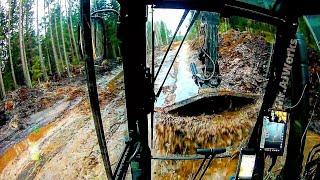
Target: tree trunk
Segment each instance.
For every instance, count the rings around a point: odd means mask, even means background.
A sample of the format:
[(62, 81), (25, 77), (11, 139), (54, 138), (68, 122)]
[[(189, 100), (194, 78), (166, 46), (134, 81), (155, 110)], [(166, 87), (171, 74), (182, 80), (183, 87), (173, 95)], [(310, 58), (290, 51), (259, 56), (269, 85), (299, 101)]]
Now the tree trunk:
[(61, 12), (60, 17), (61, 34), (62, 39), (63, 51), (65, 62), (67, 70), (68, 77), (72, 77), (71, 76), (69, 65), (69, 61), (67, 57), (65, 42), (64, 35), (63, 30), (64, 32), (62, 21), (62, 17), (63, 13), (62, 12), (61, 1), (59, 1), (60, 5)]
[(0, 81), (1, 93), (2, 97), (5, 97), (6, 95), (4, 85), (2, 74), (2, 72), (0, 68)]
[(48, 58), (48, 62), (49, 72), (51, 76), (52, 74), (52, 70), (51, 63), (51, 59), (48, 48), (46, 49)]
[(37, 36), (38, 46), (39, 58), (41, 66), (42, 73), (45, 81), (48, 81), (48, 78), (45, 65), (44, 63), (42, 49), (40, 39), (39, 27), (38, 12), (38, 1), (40, 0), (37, 0)]
[(96, 55), (96, 47), (94, 41), (92, 41), (93, 53), (94, 60), (96, 60), (97, 56)]
[[(24, 30), (26, 30), (24, 29), (28, 30), (28, 23), (26, 23), (27, 21), (27, 17), (28, 11), (24, 11), (24, 8), (22, 12), (23, 16), (22, 21), (22, 28), (23, 26), (22, 30), (23, 40), (22, 42), (23, 44), (24, 58), (26, 66), (26, 69), (28, 73), (29, 77), (30, 77), (29, 65), (32, 66), (30, 62), (28, 62), (26, 50)], [(30, 42), (32, 41), (28, 41), (29, 43), (29, 48), (30, 46)], [(31, 36), (29, 36), (30, 38), (31, 40)], [(32, 84), (32, 79), (31, 82)]]
[(65, 1), (66, 16), (67, 26), (69, 40), (71, 53), (72, 59), (72, 61), (75, 57), (75, 53), (74, 49), (73, 44), (71, 33), (71, 29), (68, 16), (69, 14), (68, 8), (70, 7), (67, 7), (67, 2)]
[(120, 46), (118, 44), (117, 50), (118, 48), (118, 53), (119, 57), (122, 57)]
[(71, 29), (69, 24), (68, 22), (67, 28), (69, 36), (70, 49), (71, 51), (72, 59), (74, 59), (75, 55), (75, 53), (73, 45), (73, 40), (71, 34)]
[(116, 48), (114, 44), (112, 44), (112, 50), (113, 58), (116, 59), (117, 57)]
[[(78, 47), (75, 37), (73, 29), (74, 27), (73, 28), (72, 16), (71, 9), (69, 12), (69, 21), (71, 29), (70, 28), (71, 32), (71, 33), (73, 41), (73, 47), (75, 48), (76, 56), (79, 62), (80, 58), (81, 60)], [(68, 4), (70, 8), (71, 7), (70, 5), (70, 1), (68, 0)]]
[(96, 54), (96, 44), (95, 40), (96, 32), (95, 27), (96, 29), (94, 21), (91, 25), (92, 26), (91, 31), (91, 36), (93, 37), (92, 40), (93, 54), (94, 59), (95, 61), (97, 57)]
[(97, 28), (96, 30), (97, 26), (96, 21), (93, 21), (92, 24), (93, 38), (92, 37), (93, 43), (93, 45), (94, 51), (97, 45), (96, 39), (97, 35)]
[[(50, 31), (51, 41), (53, 53), (56, 67), (56, 71), (57, 71), (59, 77), (61, 77), (61, 73), (60, 69), (59, 62), (56, 49), (55, 46), (53, 34), (52, 27), (52, 23), (50, 13), (49, 15), (49, 19)], [(50, 3), (48, 6), (48, 12), (50, 12), (49, 9)]]
[(108, 52), (107, 48), (108, 50), (107, 45), (107, 37), (106, 26), (103, 20), (101, 20), (103, 39), (103, 59), (107, 59)]
[(15, 90), (17, 88), (17, 84), (15, 74), (13, 63), (12, 59), (11, 44), (11, 36), (9, 36), (8, 41), (9, 58), (11, 73), (14, 85)]
[(161, 27), (158, 23), (155, 29), (156, 31), (156, 36), (158, 40), (158, 44), (159, 42), (158, 46), (161, 47), (163, 44), (162, 37), (161, 39), (160, 27)]
[(23, 5), (22, 0), (20, 0), (19, 13), (19, 34), (20, 52), (21, 60), (22, 64), (23, 72), (25, 80), (26, 85), (30, 88), (32, 87), (32, 85), (30, 75), (28, 69), (28, 65), (26, 59), (25, 49), (24, 45), (23, 28)]
[(9, 59), (11, 71), (12, 78), (13, 80), (15, 90), (17, 88), (17, 84), (15, 74), (12, 58), (11, 45), (11, 31), (12, 33), (11, 26), (11, 13), (12, 13), (11, 9), (12, 3), (11, 5), (11, 0), (9, 0), (9, 15), (8, 26), (9, 30), (8, 43)]
[(57, 21), (56, 14), (54, 14), (54, 18), (55, 32), (57, 42), (58, 58), (61, 62), (62, 70), (63, 73), (64, 71), (64, 67), (65, 67), (64, 63), (62, 59), (63, 59), (60, 47), (61, 47), (59, 39), (58, 30), (58, 25)]
[[(46, 48), (46, 44), (44, 42), (44, 48), (46, 49), (48, 62), (49, 71), (49, 75), (52, 75), (51, 61), (50, 54), (48, 48)], [(44, 22), (45, 28), (45, 35), (47, 35), (47, 23), (45, 18), (45, 24)], [(46, 0), (44, 0), (44, 11), (46, 11)], [(46, 15), (46, 12), (45, 13)]]

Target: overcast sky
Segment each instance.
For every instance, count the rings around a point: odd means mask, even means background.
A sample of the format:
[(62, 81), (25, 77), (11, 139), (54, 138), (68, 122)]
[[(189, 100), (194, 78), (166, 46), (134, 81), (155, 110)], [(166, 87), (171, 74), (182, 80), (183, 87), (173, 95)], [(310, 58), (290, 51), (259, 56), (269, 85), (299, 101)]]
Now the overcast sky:
[[(154, 9), (154, 21), (163, 21), (167, 26), (169, 30), (173, 33), (174, 33), (184, 12), (184, 10), (180, 9)], [(184, 34), (187, 28), (188, 22), (189, 22), (188, 20), (190, 17), (190, 12), (189, 14), (185, 20), (184, 24), (181, 27), (179, 34)], [(151, 10), (149, 10), (149, 14), (148, 18), (151, 22)]]

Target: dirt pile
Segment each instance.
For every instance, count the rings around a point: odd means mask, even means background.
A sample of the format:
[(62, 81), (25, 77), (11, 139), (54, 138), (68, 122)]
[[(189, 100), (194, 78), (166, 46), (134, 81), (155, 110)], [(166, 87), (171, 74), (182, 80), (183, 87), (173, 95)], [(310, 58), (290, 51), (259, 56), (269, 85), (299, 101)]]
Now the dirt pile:
[[(319, 98), (320, 94), (320, 57), (319, 53), (318, 53), (314, 51), (309, 51), (308, 55), (309, 61), (310, 84), (310, 98), (311, 106), (312, 110), (315, 102), (316, 102), (316, 98)], [(312, 122), (310, 124), (310, 129), (319, 134), (320, 134), (320, 119), (319, 121), (320, 115), (320, 108), (319, 103), (320, 105), (320, 99), (318, 99), (313, 116)]]
[(190, 48), (194, 50), (200, 50), (200, 47), (201, 49), (204, 43), (204, 36), (200, 36), (202, 37), (199, 37), (193, 40), (191, 40), (190, 44)]
[(83, 96), (85, 91), (83, 87), (79, 87), (78, 84), (71, 84), (65, 87), (64, 84), (56, 83), (45, 83), (44, 85), (34, 88), (29, 88), (23, 87), (16, 90), (7, 95), (7, 99), (4, 103), (5, 108), (7, 113), (11, 116), (16, 116), (20, 119), (24, 119), (35, 113), (45, 109), (51, 106), (58, 101), (64, 98), (71, 100), (75, 99), (77, 97)]
[(224, 88), (233, 90), (238, 92), (242, 92), (261, 93), (263, 88), (262, 88), (266, 78), (268, 66), (268, 62), (270, 55), (269, 51), (270, 47), (264, 39), (263, 37), (253, 35), (247, 32), (242, 32), (231, 30), (220, 36), (219, 43), (219, 57), (218, 61), (220, 69), (221, 78), (222, 82), (221, 83), (220, 88)]
[(257, 105), (249, 105), (236, 111), (227, 111), (217, 115), (204, 115), (188, 117), (180, 117), (168, 114), (156, 114), (157, 125), (156, 126), (156, 148), (159, 154), (196, 154), (195, 148), (214, 148), (238, 145), (248, 134), (256, 118)]
[[(163, 156), (177, 154), (192, 155), (196, 154), (196, 148), (214, 148), (231, 147), (231, 153), (237, 153), (239, 150), (241, 145), (245, 144), (246, 139), (257, 117), (258, 105), (254, 104), (255, 105), (249, 105), (235, 111), (226, 111), (218, 115), (205, 115), (189, 117), (179, 117), (174, 115), (162, 114), (156, 114), (156, 118), (157, 124), (155, 128), (156, 132), (155, 145), (155, 153)], [(156, 177), (160, 179), (170, 179), (172, 174), (181, 176), (181, 178), (186, 179), (193, 176), (196, 172), (200, 164), (200, 161), (192, 160), (194, 161), (155, 161)], [(234, 159), (219, 159), (214, 161), (206, 173), (206, 179), (214, 178), (223, 179), (233, 174), (236, 168), (237, 162), (237, 157)]]

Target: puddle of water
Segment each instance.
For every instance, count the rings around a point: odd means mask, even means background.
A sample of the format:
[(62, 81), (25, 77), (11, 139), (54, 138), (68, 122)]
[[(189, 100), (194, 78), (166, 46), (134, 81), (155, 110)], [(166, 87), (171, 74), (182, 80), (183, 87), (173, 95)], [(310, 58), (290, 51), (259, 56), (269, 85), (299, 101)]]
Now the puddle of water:
[(0, 174), (8, 164), (17, 157), (23, 152), (29, 149), (30, 159), (34, 159), (38, 156), (38, 152), (36, 147), (37, 141), (44, 137), (51, 128), (54, 127), (55, 123), (51, 123), (39, 129), (35, 129), (32, 133), (27, 136), (27, 138), (12, 146), (5, 151), (0, 157)]
[[(173, 67), (170, 72), (164, 84), (164, 89), (166, 86), (168, 90), (163, 90), (155, 103), (155, 107), (162, 107), (166, 106), (166, 101), (169, 100), (169, 104), (173, 104), (173, 103), (181, 101), (194, 96), (198, 94), (198, 86), (194, 82), (192, 78), (192, 74), (190, 70), (190, 64), (191, 58), (190, 60), (189, 46), (188, 44), (184, 44), (181, 49)], [(174, 50), (170, 51), (162, 67), (155, 83), (155, 88), (157, 91), (161, 84), (171, 64), (177, 49), (172, 49)], [(157, 58), (157, 62), (161, 61), (162, 56)], [(156, 73), (157, 71), (159, 69), (156, 69)]]
[(165, 97), (164, 93), (160, 93), (160, 94), (155, 103), (155, 107), (163, 107), (164, 106), (166, 95)]
[(178, 69), (175, 94), (176, 95), (175, 102), (179, 102), (186, 99), (194, 96), (198, 94), (198, 87), (194, 82), (192, 78), (192, 74), (190, 70), (190, 59), (188, 51), (189, 47), (188, 44), (184, 44), (182, 47), (177, 60), (179, 64)]
[[(172, 50), (171, 52), (170, 50), (161, 68), (157, 78), (155, 82), (155, 92), (157, 92), (162, 83), (169, 68), (171, 64), (176, 51), (177, 50)], [(165, 89), (167, 87), (174, 88), (175, 82), (176, 82), (175, 71), (174, 66), (173, 66), (164, 84), (163, 89)], [(165, 92), (165, 90), (163, 90), (160, 94), (155, 103), (155, 107), (161, 107), (165, 106), (166, 99), (169, 94), (172, 94), (171, 90), (167, 91), (169, 92)], [(161, 56), (157, 57), (155, 61), (159, 63), (158, 65), (160, 65), (160, 62), (161, 62), (164, 55), (165, 54), (161, 54)], [(158, 68), (156, 68), (155, 71), (156, 73), (158, 70)]]

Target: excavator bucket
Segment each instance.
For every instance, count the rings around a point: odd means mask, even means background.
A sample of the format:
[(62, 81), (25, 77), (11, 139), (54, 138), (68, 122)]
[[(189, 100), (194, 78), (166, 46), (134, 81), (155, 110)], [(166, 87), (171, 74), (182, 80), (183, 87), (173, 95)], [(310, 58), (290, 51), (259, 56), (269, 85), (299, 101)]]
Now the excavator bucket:
[(232, 110), (243, 107), (243, 106), (255, 103), (261, 95), (250, 93), (244, 93), (228, 91), (216, 91), (212, 88), (208, 88), (200, 90), (199, 95), (195, 96), (173, 104), (164, 108), (164, 111), (171, 114), (175, 114), (179, 116), (197, 116), (203, 114), (214, 114), (222, 112), (226, 110)]

